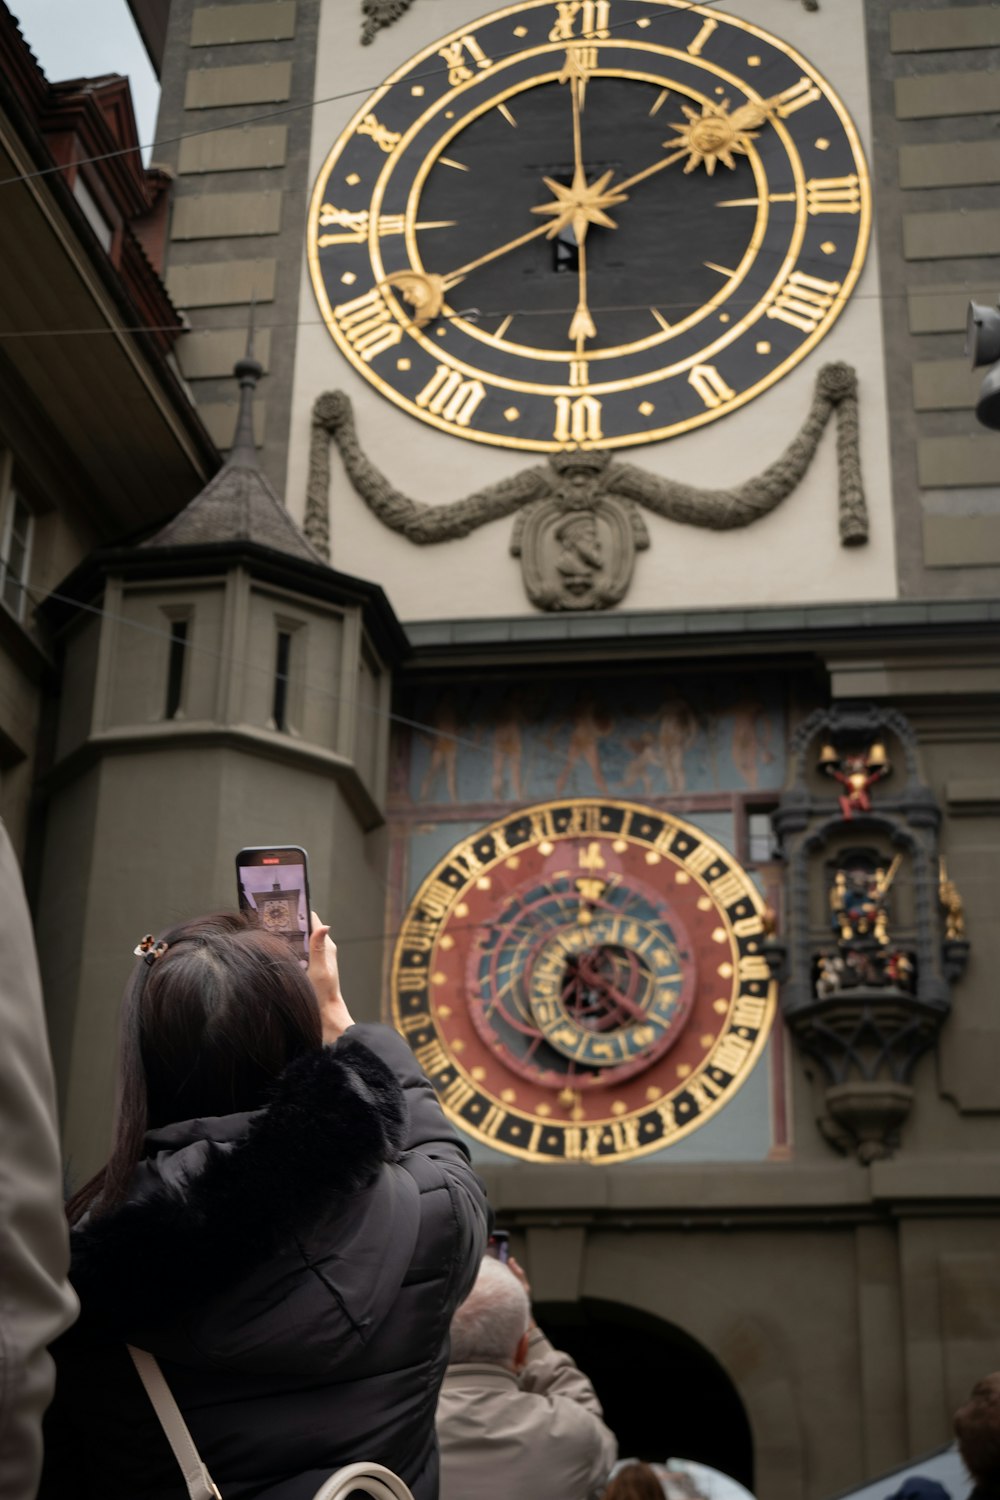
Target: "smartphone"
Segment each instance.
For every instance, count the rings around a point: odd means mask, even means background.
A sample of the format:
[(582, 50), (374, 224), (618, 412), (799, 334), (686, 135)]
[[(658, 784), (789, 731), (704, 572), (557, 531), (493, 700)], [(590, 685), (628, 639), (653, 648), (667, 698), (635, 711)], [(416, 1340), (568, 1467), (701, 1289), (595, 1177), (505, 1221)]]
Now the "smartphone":
[(487, 1246), (487, 1254), (497, 1259), (502, 1263), (506, 1264), (509, 1259), (509, 1233), (502, 1230), (494, 1230), (489, 1238)]
[(307, 958), (311, 908), (308, 878), (307, 852), (299, 846), (265, 847), (243, 848), (236, 856), (238, 899), (240, 910), (253, 912), (264, 929), (287, 940), (295, 958)]

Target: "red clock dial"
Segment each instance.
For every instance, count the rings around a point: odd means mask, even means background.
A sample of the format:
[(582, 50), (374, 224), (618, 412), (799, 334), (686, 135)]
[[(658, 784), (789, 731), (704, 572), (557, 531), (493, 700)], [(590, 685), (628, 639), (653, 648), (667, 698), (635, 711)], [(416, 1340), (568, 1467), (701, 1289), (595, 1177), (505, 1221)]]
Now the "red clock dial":
[(452, 850), (425, 881), (411, 906), (397, 944), (393, 972), (393, 1017), (439, 1091), (445, 1108), (460, 1128), (502, 1150), (535, 1160), (622, 1159), (662, 1148), (710, 1118), (735, 1091), (759, 1055), (773, 1016), (773, 988), (763, 948), (763, 902), (752, 882), (723, 847), (692, 825), (641, 804), (570, 799), (532, 808), (484, 829)]

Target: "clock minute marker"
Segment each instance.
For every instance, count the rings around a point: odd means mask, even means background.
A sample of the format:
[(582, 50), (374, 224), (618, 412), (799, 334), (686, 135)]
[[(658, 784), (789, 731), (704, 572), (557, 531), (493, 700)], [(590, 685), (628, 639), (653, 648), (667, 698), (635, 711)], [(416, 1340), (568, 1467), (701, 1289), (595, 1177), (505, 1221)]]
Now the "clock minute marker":
[[(761, 199), (754, 197), (749, 198), (730, 200), (722, 200), (716, 203), (716, 207), (723, 207), (746, 206), (759, 207)], [(766, 199), (767, 203), (796, 202), (797, 196), (794, 192), (768, 194)]]
[(465, 172), (469, 172), (471, 170), (468, 166), (453, 159), (443, 156), (438, 157), (439, 163), (448, 167)]
[(513, 128), (518, 128), (518, 122), (506, 104), (500, 102), (496, 107), (498, 111)]
[(513, 320), (513, 313), (505, 317), (494, 333), (494, 337), (498, 338), (502, 338), (510, 326)]
[(670, 95), (671, 91), (669, 88), (664, 88), (657, 97), (649, 111), (649, 116), (653, 117), (658, 113), (662, 106)]
[(650, 307), (649, 311), (653, 317), (660, 326), (664, 332), (671, 332), (671, 326), (661, 313), (657, 307)]
[(714, 271), (727, 278), (733, 277), (736, 273), (733, 269), (727, 268), (716, 263), (706, 261), (702, 263), (706, 268)]

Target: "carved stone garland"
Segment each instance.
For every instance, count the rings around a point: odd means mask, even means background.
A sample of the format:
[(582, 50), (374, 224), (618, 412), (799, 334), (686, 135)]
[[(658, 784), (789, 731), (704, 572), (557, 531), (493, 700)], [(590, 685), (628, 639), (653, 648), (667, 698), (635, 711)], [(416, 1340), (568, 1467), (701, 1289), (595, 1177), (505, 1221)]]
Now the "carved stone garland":
[[(787, 867), (784, 937), (768, 940), (769, 958), (782, 983), (782, 1012), (799, 1047), (819, 1064), (825, 1085), (825, 1111), (817, 1121), (823, 1134), (840, 1152), (855, 1152), (864, 1163), (893, 1154), (913, 1100), (912, 1074), (920, 1055), (933, 1046), (950, 1009), (950, 985), (962, 974), (969, 951), (961, 900), (940, 859), (938, 841), (941, 814), (931, 791), (920, 779), (916, 737), (907, 720), (896, 711), (861, 705), (818, 710), (802, 723), (792, 740), (793, 780), (772, 818)], [(901, 755), (904, 784), (894, 793), (884, 785), (893, 770), (885, 742)], [(815, 924), (816, 887), (826, 886), (829, 926)], [(909, 886), (908, 919), (896, 921), (892, 902), (905, 882)], [(823, 772), (838, 784), (828, 793), (815, 790)]]
[(808, 416), (782, 456), (757, 476), (727, 490), (703, 489), (658, 476), (633, 464), (617, 462), (607, 450), (572, 450), (456, 501), (436, 506), (415, 501), (396, 489), (365, 453), (358, 440), (350, 398), (343, 392), (323, 393), (314, 404), (304, 533), (316, 549), (329, 558), (329, 442), (335, 442), (353, 487), (381, 522), (417, 545), (454, 540), (489, 522), (519, 512), (509, 549), (521, 559), (525, 588), (531, 601), (542, 610), (593, 610), (619, 603), (629, 588), (636, 552), (650, 547), (650, 538), (638, 507), (679, 523), (724, 530), (746, 527), (773, 511), (802, 481), (833, 412), (837, 414), (838, 520), (842, 546), (865, 544), (870, 530), (860, 467), (856, 371), (843, 362), (821, 367)]

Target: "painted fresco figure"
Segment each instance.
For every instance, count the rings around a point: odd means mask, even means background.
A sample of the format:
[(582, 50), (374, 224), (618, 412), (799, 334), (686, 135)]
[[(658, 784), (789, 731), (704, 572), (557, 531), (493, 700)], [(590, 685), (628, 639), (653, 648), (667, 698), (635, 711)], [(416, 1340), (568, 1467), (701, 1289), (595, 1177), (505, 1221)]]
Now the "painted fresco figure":
[(511, 692), (505, 698), (493, 731), (491, 788), (494, 801), (502, 801), (505, 795), (505, 782), (508, 776), (512, 793), (515, 798), (521, 799), (525, 796), (522, 769), (522, 726), (525, 722), (525, 715), (517, 694)]
[(655, 719), (659, 762), (664, 774), (669, 792), (684, 792), (686, 788), (685, 756), (696, 744), (699, 734), (698, 718), (689, 703), (673, 690), (669, 690), (657, 712)]
[(751, 698), (746, 698), (737, 705), (734, 712), (731, 746), (731, 753), (734, 766), (738, 774), (748, 786), (755, 789), (759, 780), (759, 765), (773, 763), (775, 756), (771, 748), (772, 736), (772, 725), (763, 704)]
[(597, 706), (592, 698), (582, 696), (575, 704), (565, 762), (555, 783), (555, 795), (560, 795), (565, 791), (577, 762), (582, 761), (588, 767), (599, 790), (605, 794), (609, 791), (600, 758), (600, 741), (612, 733), (613, 723), (609, 714)]
[(439, 775), (443, 772), (449, 799), (454, 803), (458, 801), (457, 775), (457, 761), (459, 722), (454, 697), (450, 692), (442, 695), (435, 709), (434, 722), (435, 734), (430, 739), (430, 758), (421, 783), (419, 796), (421, 801), (427, 801)]

